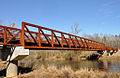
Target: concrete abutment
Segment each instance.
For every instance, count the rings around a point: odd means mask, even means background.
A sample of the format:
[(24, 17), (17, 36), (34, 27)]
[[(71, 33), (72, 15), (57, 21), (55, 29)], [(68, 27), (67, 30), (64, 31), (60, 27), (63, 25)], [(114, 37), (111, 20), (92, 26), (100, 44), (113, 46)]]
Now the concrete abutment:
[(20, 46), (15, 47), (17, 46), (3, 46), (1, 47), (0, 48), (0, 59), (4, 61), (7, 61), (6, 68), (6, 77), (11, 78), (17, 78), (18, 72), (18, 61), (29, 55), (29, 49), (24, 49), (24, 47)]

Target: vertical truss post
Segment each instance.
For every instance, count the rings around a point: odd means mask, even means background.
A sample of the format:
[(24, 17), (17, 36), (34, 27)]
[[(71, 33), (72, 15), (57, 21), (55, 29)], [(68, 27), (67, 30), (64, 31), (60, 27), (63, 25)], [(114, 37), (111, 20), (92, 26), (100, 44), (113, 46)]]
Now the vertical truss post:
[(101, 48), (101, 44), (99, 44), (99, 50)]
[(87, 44), (86, 46), (86, 42), (84, 38), (83, 45), (84, 43), (84, 47), (86, 50)]
[(85, 40), (86, 44), (86, 47), (89, 48), (88, 44), (88, 40)]
[(100, 49), (101, 44), (98, 43), (99, 49)]
[(71, 38), (69, 34), (69, 39), (68, 41), (70, 49), (71, 47), (71, 39), (70, 38)]
[(89, 43), (90, 49), (94, 48), (92, 46), (92, 41), (90, 39), (90, 45)]
[(90, 44), (89, 46), (90, 41), (88, 40), (87, 39), (87, 43), (89, 50), (90, 48)]
[(39, 42), (39, 47), (41, 47), (41, 35), (40, 30), (42, 29), (38, 28), (38, 32)]
[(80, 41), (80, 46), (82, 49), (83, 46), (83, 42), (81, 38), (80, 37), (79, 43)]
[(92, 41), (92, 47), (94, 50), (94, 41)]
[(101, 49), (101, 44), (99, 44), (99, 49)]
[(77, 43), (79, 46), (80, 48), (81, 46), (79, 40), (76, 38)]
[(94, 40), (93, 44), (94, 42), (94, 49), (96, 49), (96, 44)]
[(94, 50), (94, 41), (92, 41), (92, 47)]
[(75, 46), (77, 49), (77, 37), (75, 37)]
[(98, 49), (97, 42), (96, 43), (96, 49)]
[(54, 46), (54, 35), (52, 30), (51, 32), (51, 44), (53, 48)]
[(75, 41), (75, 39), (71, 38), (71, 35), (70, 38), (75, 48), (76, 48)]
[(7, 30), (5, 26), (4, 28), (4, 44), (6, 44), (7, 32)]
[(25, 24), (26, 23), (22, 22), (22, 26), (21, 35), (21, 40), (20, 41), (23, 46), (25, 46), (24, 35), (25, 33), (24, 28)]
[(95, 42), (95, 47), (97, 50), (97, 42)]
[(63, 48), (63, 33), (61, 33), (61, 44)]
[(100, 44), (96, 43), (96, 48), (99, 49), (99, 45)]
[(101, 45), (101, 50), (102, 48), (102, 43)]
[(98, 43), (99, 47), (100, 50), (101, 44)]

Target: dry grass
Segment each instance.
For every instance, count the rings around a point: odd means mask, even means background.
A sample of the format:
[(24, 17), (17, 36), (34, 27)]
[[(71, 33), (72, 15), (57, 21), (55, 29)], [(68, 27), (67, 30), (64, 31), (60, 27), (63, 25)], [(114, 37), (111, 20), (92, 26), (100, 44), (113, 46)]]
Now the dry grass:
[(66, 68), (66, 66), (61, 68), (62, 69), (59, 69), (55, 66), (50, 66), (46, 68), (47, 67), (42, 66), (37, 70), (33, 70), (35, 71), (26, 74), (20, 75), (20, 78), (120, 78), (120, 73), (109, 73), (96, 70), (92, 70), (91, 68), (91, 70), (87, 69), (81, 69), (77, 71), (74, 71), (70, 68), (72, 67), (67, 66)]
[(44, 51), (34, 50), (36, 51), (31, 50), (30, 53), (30, 55), (26, 58), (21, 61), (27, 61), (25, 60), (29, 61), (27, 60), (34, 61), (37, 59), (38, 60), (43, 60), (41, 61), (48, 60), (80, 60), (84, 58), (85, 59), (91, 55), (94, 54), (89, 51), (73, 51), (75, 50), (71, 51), (58, 51), (60, 50), (53, 52), (55, 51), (46, 51), (42, 50)]

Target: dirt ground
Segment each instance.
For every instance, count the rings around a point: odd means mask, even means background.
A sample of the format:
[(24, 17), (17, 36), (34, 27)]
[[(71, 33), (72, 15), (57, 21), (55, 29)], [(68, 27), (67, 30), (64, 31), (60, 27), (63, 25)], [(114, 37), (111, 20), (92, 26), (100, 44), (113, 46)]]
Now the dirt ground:
[(0, 60), (0, 70), (1, 70), (5, 69), (6, 65), (6, 61), (4, 61)]

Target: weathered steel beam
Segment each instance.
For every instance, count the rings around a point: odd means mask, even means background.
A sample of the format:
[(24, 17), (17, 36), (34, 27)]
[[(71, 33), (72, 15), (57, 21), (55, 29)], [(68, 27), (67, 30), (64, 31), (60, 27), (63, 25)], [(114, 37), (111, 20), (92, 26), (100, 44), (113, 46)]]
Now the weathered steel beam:
[[(0, 33), (1, 31), (0, 36), (0, 45), (5, 45), (24, 46), (24, 48), (32, 48), (49, 49), (72, 49), (89, 50), (113, 50), (117, 51), (119, 49), (115, 48), (112, 48), (105, 46), (105, 44), (92, 40), (85, 38), (74, 35), (67, 33), (51, 29), (36, 25), (24, 22), (22, 22), (22, 29), (12, 28), (13, 27), (2, 26), (0, 25), (1, 28)], [(30, 30), (27, 26), (29, 26), (34, 27), (38, 29), (38, 31), (34, 31), (36, 32)], [(49, 34), (42, 30), (46, 30), (52, 32)], [(9, 31), (19, 31), (19, 32), (15, 34), (12, 32)], [(61, 35), (60, 37), (60, 35), (56, 35), (56, 33), (62, 34)], [(29, 37), (26, 33), (29, 33), (30, 35)], [(14, 40), (12, 39), (15, 38)], [(11, 42), (13, 43), (8, 43)], [(21, 35), (18, 35), (19, 34)]]

